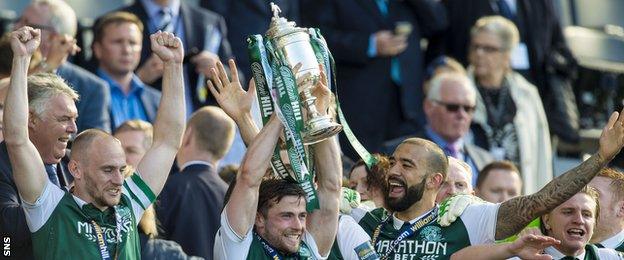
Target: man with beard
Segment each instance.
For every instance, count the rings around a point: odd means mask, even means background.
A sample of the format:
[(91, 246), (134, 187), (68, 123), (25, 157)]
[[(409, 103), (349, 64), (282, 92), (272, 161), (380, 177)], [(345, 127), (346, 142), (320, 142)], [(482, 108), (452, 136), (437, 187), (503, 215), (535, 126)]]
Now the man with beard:
[[(146, 153), (136, 172), (131, 178), (123, 180), (126, 164), (123, 149), (117, 139), (100, 130), (87, 130), (78, 135), (73, 144), (73, 151), (68, 167), (74, 179), (74, 186), (71, 192), (64, 192), (47, 178), (42, 160), (34, 145), (29, 139), (28, 126), (33, 123), (27, 101), (27, 69), (32, 55), (41, 41), (41, 31), (28, 27), (23, 27), (11, 34), (11, 45), (14, 55), (11, 82), (8, 91), (4, 120), (7, 124), (3, 130), (13, 170), (15, 183), (20, 194), (28, 225), (32, 235), (34, 256), (38, 259), (136, 259), (140, 258), (139, 240), (136, 226), (144, 211), (161, 191), (181, 141), (185, 113), (183, 87), (182, 68), (183, 49), (180, 39), (169, 33), (158, 33), (151, 36), (152, 49), (165, 64), (163, 95), (155, 126), (153, 144)], [(60, 117), (61, 122), (67, 118)]]
[(392, 157), (387, 179), (389, 189), (385, 199), (387, 208), (394, 213), (390, 214), (383, 209), (375, 209), (359, 220), (360, 225), (371, 235), (373, 244), (383, 260), (389, 257), (408, 259), (414, 259), (427, 255), (445, 259), (460, 249), (472, 245), (492, 243), (496, 240), (505, 238), (517, 233), (535, 218), (546, 213), (571, 197), (584, 187), (620, 150), (624, 144), (624, 117), (615, 111), (601, 134), (599, 151), (580, 165), (555, 179), (540, 191), (531, 195), (518, 197), (499, 204), (481, 203), (468, 206), (452, 225), (442, 227), (437, 223), (438, 215), (444, 216), (446, 209), (440, 209), (440, 214), (434, 201), (447, 172), (448, 164), (447, 158), (441, 148), (427, 140), (415, 138), (407, 139), (397, 148)]
[(600, 212), (594, 233), (590, 241), (600, 247), (611, 248), (624, 253), (624, 173), (612, 168), (605, 168), (588, 184), (595, 188), (600, 195), (599, 199), (600, 203)]

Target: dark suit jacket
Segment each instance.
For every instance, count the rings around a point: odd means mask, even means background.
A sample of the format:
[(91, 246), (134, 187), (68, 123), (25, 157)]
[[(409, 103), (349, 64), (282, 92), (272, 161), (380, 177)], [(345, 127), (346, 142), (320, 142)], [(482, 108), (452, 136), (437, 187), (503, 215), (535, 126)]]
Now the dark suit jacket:
[[(465, 143), (464, 148), (465, 154), (470, 157), (479, 171), (483, 169), (487, 164), (491, 163), (494, 159), (488, 151), (481, 148), (473, 144)], [(406, 139), (415, 137), (430, 140), (432, 139), (424, 132), (422, 131), (414, 135), (401, 137), (384, 142), (383, 153), (386, 154), (391, 155), (398, 146), (400, 144)], [(478, 174), (478, 172), (475, 172), (474, 175)]]
[(79, 116), (76, 122), (78, 130), (78, 132), (91, 128), (95, 128), (110, 132), (111, 128), (108, 110), (110, 102), (110, 95), (107, 83), (95, 75), (69, 62), (65, 62), (57, 70), (58, 75), (67, 81), (68, 85), (76, 91), (80, 96), (76, 104)]
[(172, 240), (181, 245), (186, 254), (212, 259), (215, 234), (220, 226), (220, 217), (224, 196), (228, 186), (222, 181), (213, 167), (201, 164), (194, 164), (186, 167), (182, 172), (171, 175), (167, 181), (160, 195), (156, 209), (158, 218), (164, 229), (163, 239)]
[[(232, 53), (230, 45), (227, 39), (227, 31), (224, 18), (213, 12), (204, 9), (191, 6), (184, 1), (181, 1), (180, 12), (184, 26), (185, 40), (185, 53), (188, 54), (191, 49), (195, 48), (200, 51), (204, 49), (205, 36), (209, 25), (211, 25), (220, 32), (222, 37), (217, 55), (227, 64), (227, 60), (232, 57)], [(187, 88), (193, 98), (193, 104), (195, 109), (208, 104), (217, 104), (212, 97), (203, 104), (197, 97), (196, 88), (198, 76), (192, 63), (188, 63), (188, 72), (184, 77), (188, 77), (190, 85)], [(125, 11), (137, 15), (144, 25), (148, 25), (149, 19), (148, 14), (140, 1), (136, 0), (134, 3), (115, 11)], [(146, 29), (143, 32), (143, 39), (141, 59), (140, 67), (151, 54), (151, 49), (149, 37), (150, 31)], [(161, 89), (161, 82), (156, 82), (153, 86), (157, 89)]]
[[(378, 126), (388, 115), (388, 107), (397, 105), (391, 99), (399, 98), (402, 118), (420, 127), (424, 124), (422, 106), (423, 95), (421, 86), (423, 69), (423, 57), (420, 45), (420, 40), (435, 31), (445, 29), (446, 19), (443, 7), (437, 0), (420, 0), (404, 1), (392, 0), (388, 1), (388, 16), (383, 16), (374, 0), (301, 0), (301, 14), (302, 24), (308, 27), (319, 27), (328, 44), (337, 64), (337, 79), (339, 99), (346, 118), (357, 136), (367, 149), (377, 150), (383, 139), (372, 141), (380, 138), (376, 135), (380, 130)], [(391, 75), (391, 57), (368, 57), (369, 39), (371, 35), (380, 30), (393, 30), (398, 21), (408, 21), (414, 28), (409, 37), (407, 50), (398, 55), (401, 71), (401, 86), (393, 85)]]
[[(5, 142), (0, 142), (0, 236), (4, 237), (7, 236), (11, 238), (11, 257), (18, 259), (34, 259), (32, 246), (31, 233), (27, 225), (26, 220), (25, 213), (22, 207), (20, 206), (21, 202), (12, 174), (12, 169), (8, 155), (7, 148)], [(57, 165), (57, 174), (62, 186), (66, 186), (74, 180), (67, 167), (68, 158), (66, 157), (61, 162), (59, 168)]]
[(259, 34), (264, 35), (268, 29), (272, 15), (271, 9), (269, 3), (273, 2), (279, 6), (282, 12), (280, 16), (284, 17), (291, 21), (299, 22), (299, 0), (238, 0), (234, 1), (230, 0), (201, 0), (200, 6), (218, 13), (224, 17), (226, 21), (228, 32), (228, 39), (231, 44), (233, 53), (236, 58), (238, 68), (243, 71), (248, 78), (251, 78), (251, 73), (246, 39), (248, 35)]

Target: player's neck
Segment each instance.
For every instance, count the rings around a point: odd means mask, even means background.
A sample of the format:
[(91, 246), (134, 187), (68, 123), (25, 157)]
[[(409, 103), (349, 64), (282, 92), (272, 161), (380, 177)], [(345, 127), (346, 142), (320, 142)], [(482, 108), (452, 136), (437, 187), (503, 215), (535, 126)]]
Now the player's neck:
[(584, 246), (581, 248), (577, 250), (571, 249), (564, 249), (561, 244), (554, 246), (558, 251), (567, 256), (572, 256), (574, 257), (579, 256), (584, 253), (585, 253), (585, 248)]
[(395, 216), (399, 219), (403, 221), (410, 221), (426, 213), (432, 209), (435, 205), (435, 201), (433, 200), (427, 200), (424, 198), (419, 201), (413, 204), (411, 207), (404, 211), (398, 212), (396, 212)]
[(98, 205), (91, 196), (88, 195), (88, 192), (84, 191), (83, 193), (80, 189), (73, 189), (72, 192), (72, 194), (85, 202), (87, 203), (85, 204), (91, 204), (98, 209), (103, 212), (104, 211), (109, 207), (107, 206)]

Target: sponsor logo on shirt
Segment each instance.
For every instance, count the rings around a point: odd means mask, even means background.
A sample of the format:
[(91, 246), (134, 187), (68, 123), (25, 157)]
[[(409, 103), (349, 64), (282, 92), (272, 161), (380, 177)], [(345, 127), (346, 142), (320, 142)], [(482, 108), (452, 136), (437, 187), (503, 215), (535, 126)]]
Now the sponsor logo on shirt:
[(359, 260), (370, 260), (379, 259), (379, 257), (377, 254), (374, 250), (370, 242), (368, 241), (354, 248)]

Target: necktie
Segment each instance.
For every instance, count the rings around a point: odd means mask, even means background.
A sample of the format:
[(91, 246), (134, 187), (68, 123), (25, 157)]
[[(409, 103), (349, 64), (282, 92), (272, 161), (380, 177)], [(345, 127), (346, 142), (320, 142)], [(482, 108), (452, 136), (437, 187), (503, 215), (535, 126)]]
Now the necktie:
[(60, 187), (60, 182), (57, 175), (55, 166), (51, 164), (45, 164), (45, 169), (48, 176), (48, 177), (53, 184)]
[(164, 8), (159, 11), (161, 18), (161, 19), (160, 23), (157, 29), (158, 30), (166, 32), (173, 32), (174, 30), (173, 16), (170, 8)]
[(456, 146), (448, 144), (445, 148), (445, 150), (449, 156), (459, 159), (459, 150)]
[(506, 0), (498, 0), (497, 3), (499, 10), (499, 14), (504, 17), (510, 20), (514, 21), (515, 19), (515, 15), (512, 11)]
[[(391, 77), (393, 81), (394, 82), (398, 85), (400, 85), (401, 81), (401, 69), (399, 59), (395, 57), (391, 59)], [(375, 0), (376, 3), (379, 9), (381, 14), (385, 17), (389, 16), (388, 15), (388, 4), (387, 0)]]

